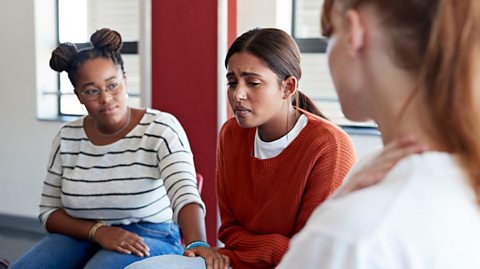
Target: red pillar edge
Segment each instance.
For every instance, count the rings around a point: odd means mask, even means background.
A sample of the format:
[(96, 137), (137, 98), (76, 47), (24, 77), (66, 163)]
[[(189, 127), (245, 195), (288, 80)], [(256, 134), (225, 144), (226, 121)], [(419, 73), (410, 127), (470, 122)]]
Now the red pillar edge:
[(206, 222), (209, 245), (216, 246), (217, 238), (217, 218), (216, 211), (217, 205), (215, 191), (215, 158), (217, 134), (217, 73), (217, 21), (217, 0), (187, 1), (164, 1), (160, 0), (152, 2), (152, 107), (175, 115), (186, 131), (194, 156), (196, 170), (204, 176), (204, 182), (202, 196), (207, 208)]
[[(237, 36), (237, 0), (228, 0), (228, 15), (227, 21), (228, 21), (227, 46), (228, 48), (231, 45)], [(233, 117), (233, 113), (229, 104), (226, 102), (227, 119)]]

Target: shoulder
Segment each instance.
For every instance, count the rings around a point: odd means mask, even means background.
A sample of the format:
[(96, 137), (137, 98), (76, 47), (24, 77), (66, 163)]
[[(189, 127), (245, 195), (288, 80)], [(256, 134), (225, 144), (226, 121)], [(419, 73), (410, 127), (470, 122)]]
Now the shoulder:
[(84, 121), (86, 117), (87, 116), (83, 116), (79, 118), (74, 120), (63, 123), (60, 128), (57, 134), (57, 136), (78, 136), (78, 135), (83, 133)]
[(342, 157), (340, 158), (346, 158), (351, 159), (352, 165), (356, 158), (354, 146), (350, 136), (342, 129), (333, 123), (308, 112), (302, 111), (308, 119), (304, 134), (301, 133), (299, 136), (303, 144), (308, 144), (310, 148), (315, 148), (315, 151), (322, 154), (325, 153), (335, 154)]
[(322, 118), (318, 116), (303, 110), (300, 111), (306, 116), (308, 120), (308, 124), (312, 126), (312, 132), (319, 136), (328, 140), (332, 140), (344, 142), (348, 143), (353, 145), (349, 136), (345, 131), (338, 126), (332, 122)]
[(71, 121), (65, 122), (61, 125), (60, 130), (72, 128), (73, 129), (83, 128), (83, 124), (86, 117), (87, 116), (83, 116), (79, 118)]
[(184, 132), (181, 124), (177, 118), (173, 115), (169, 113), (149, 108), (147, 108), (145, 114), (140, 123), (140, 125), (145, 126), (149, 132), (161, 133), (165, 130), (169, 130), (175, 132)]
[[(316, 210), (312, 215), (311, 220), (314, 225), (309, 225), (309, 229), (314, 233), (322, 234), (348, 241), (356, 242), (368, 240), (376, 236), (379, 231), (396, 226), (400, 229), (396, 220), (403, 219), (403, 226), (411, 220), (415, 214), (424, 215), (428, 214), (448, 197), (452, 197), (449, 193), (452, 187), (459, 183), (458, 177), (462, 178), (461, 169), (450, 156), (439, 156), (435, 154), (423, 154), (421, 155), (413, 155), (403, 159), (388, 173), (380, 183), (351, 193), (339, 198), (331, 198)], [(352, 170), (357, 170), (355, 166)]]
[(147, 108), (145, 114), (144, 118), (145, 122), (160, 122), (169, 123), (180, 124), (178, 120), (174, 115), (167, 112), (161, 111), (155, 109)]

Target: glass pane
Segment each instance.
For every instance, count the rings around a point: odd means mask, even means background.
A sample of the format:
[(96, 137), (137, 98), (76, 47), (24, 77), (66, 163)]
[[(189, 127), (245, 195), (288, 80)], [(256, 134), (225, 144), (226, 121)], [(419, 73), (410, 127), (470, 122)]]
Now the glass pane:
[(98, 29), (107, 27), (117, 31), (121, 34), (124, 41), (139, 41), (140, 16), (139, 1), (123, 0), (58, 0), (59, 6), (59, 42), (81, 43), (88, 42), (90, 35)]
[(59, 18), (59, 39), (60, 43), (68, 42), (75, 43), (82, 43), (88, 41), (87, 30), (87, 0), (58, 0)]
[(348, 126), (358, 126), (375, 127), (374, 122), (353, 122), (346, 119), (341, 109), (332, 79), (331, 78), (327, 62), (327, 55), (322, 53), (309, 53), (307, 54), (302, 54), (302, 72), (303, 70), (302, 78), (299, 83), (299, 89), (314, 101), (320, 110), (333, 122), (339, 125)]
[(317, 38), (321, 37), (320, 24), (320, 11), (323, 4), (323, 0), (295, 0), (294, 3), (295, 3), (294, 36), (296, 38)]

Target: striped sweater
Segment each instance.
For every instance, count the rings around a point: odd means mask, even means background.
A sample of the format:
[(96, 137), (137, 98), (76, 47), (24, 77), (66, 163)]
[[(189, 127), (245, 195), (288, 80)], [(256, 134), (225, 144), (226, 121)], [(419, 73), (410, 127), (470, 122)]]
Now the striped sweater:
[(196, 203), (205, 208), (198, 192), (193, 157), (185, 132), (175, 117), (167, 113), (148, 108), (141, 121), (123, 138), (111, 144), (99, 146), (91, 143), (83, 129), (84, 118), (64, 124), (54, 139), (49, 159), (47, 175), (44, 182), (39, 216), (43, 225), (53, 211), (63, 208), (71, 217), (99, 221), (109, 224), (128, 224), (142, 221), (156, 223), (177, 221), (179, 211), (188, 203)]
[(267, 159), (258, 159), (253, 156), (255, 128), (241, 129), (233, 117), (221, 129), (217, 152), (217, 192), (222, 223), (219, 230), (219, 238), (226, 246), (219, 252), (229, 256), (233, 269), (274, 268), (287, 250), (291, 237), (303, 227), (315, 208), (325, 200), (342, 182), (355, 160), (354, 148), (347, 134), (331, 123), (305, 111), (301, 110), (308, 117), (308, 122), (298, 135), (278, 156)]

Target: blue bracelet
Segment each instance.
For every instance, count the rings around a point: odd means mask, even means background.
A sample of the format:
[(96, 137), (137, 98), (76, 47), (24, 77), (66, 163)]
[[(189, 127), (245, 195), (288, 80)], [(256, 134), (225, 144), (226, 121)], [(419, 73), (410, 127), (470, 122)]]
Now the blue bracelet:
[(210, 247), (208, 243), (207, 243), (203, 241), (199, 240), (197, 241), (193, 241), (186, 246), (185, 249), (185, 250), (189, 250), (193, 248), (200, 247), (200, 246), (203, 247)]

